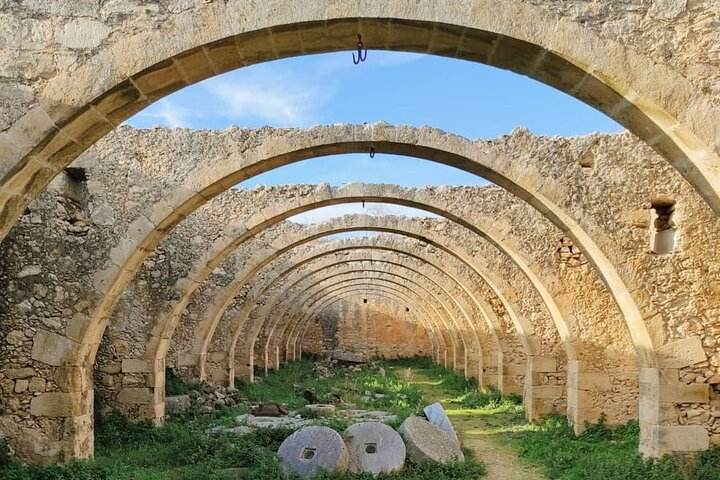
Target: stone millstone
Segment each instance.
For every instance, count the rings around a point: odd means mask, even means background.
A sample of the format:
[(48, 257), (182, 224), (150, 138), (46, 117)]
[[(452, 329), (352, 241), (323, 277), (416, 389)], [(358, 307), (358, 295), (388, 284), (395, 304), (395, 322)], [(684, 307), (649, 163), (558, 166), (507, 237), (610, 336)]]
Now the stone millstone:
[(390, 427), (382, 423), (376, 422), (366, 422), (352, 425), (342, 434), (349, 451), (349, 469), (351, 473), (370, 473), (374, 475), (399, 471), (403, 468), (406, 456), (406, 449), (402, 439), (398, 433)]
[(404, 421), (399, 430), (406, 443), (408, 456), (414, 463), (421, 463), (425, 461), (430, 461), (440, 463), (449, 463), (454, 457), (461, 461), (464, 461), (464, 455), (458, 442), (453, 439), (450, 435), (437, 426), (422, 418), (415, 416), (411, 416)]
[(459, 443), (459, 440), (455, 431), (444, 409), (440, 403), (437, 402), (425, 407), (423, 411), (429, 422), (439, 427), (453, 438)]
[(278, 451), (281, 470), (284, 476), (298, 475), (303, 478), (310, 478), (322, 471), (342, 473), (347, 472), (349, 459), (348, 450), (341, 436), (331, 428), (318, 426), (309, 426), (301, 429), (291, 435), (282, 443)]

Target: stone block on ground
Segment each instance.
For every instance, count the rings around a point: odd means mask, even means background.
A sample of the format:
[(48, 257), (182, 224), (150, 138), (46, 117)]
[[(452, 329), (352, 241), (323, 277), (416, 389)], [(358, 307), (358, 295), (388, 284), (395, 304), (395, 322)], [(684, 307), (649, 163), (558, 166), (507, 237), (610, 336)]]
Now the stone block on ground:
[(459, 440), (455, 431), (444, 409), (440, 403), (437, 402), (425, 407), (423, 411), (429, 422), (439, 427), (459, 443)]
[(349, 459), (348, 450), (341, 436), (331, 428), (318, 426), (308, 426), (297, 431), (283, 441), (278, 451), (280, 462), (281, 471), (286, 478), (296, 474), (302, 478), (309, 478), (315, 476), (321, 471), (325, 471), (333, 473), (343, 473), (347, 471)]
[(325, 404), (310, 404), (305, 406), (305, 409), (312, 414), (318, 417), (325, 417), (334, 416), (336, 411), (335, 405)]
[(190, 410), (191, 406), (191, 399), (189, 395), (179, 395), (175, 396), (169, 396), (165, 398), (165, 411), (167, 415), (172, 415)]
[(243, 414), (235, 418), (238, 423), (247, 423), (248, 426), (256, 428), (275, 428), (287, 426), (300, 426), (304, 425), (308, 422), (300, 418), (292, 417), (259, 417), (249, 414)]
[(385, 423), (397, 421), (397, 415), (382, 411), (371, 411), (359, 409), (345, 409), (338, 411), (338, 415), (352, 418), (361, 421), (377, 421)]
[(344, 431), (343, 435), (349, 452), (349, 472), (354, 473), (370, 473), (374, 475), (399, 471), (403, 468), (406, 456), (405, 444), (399, 434), (392, 428), (382, 423), (376, 422), (365, 422), (352, 425)]
[(410, 416), (402, 424), (399, 431), (406, 443), (407, 455), (414, 463), (421, 463), (427, 461), (439, 463), (448, 463), (454, 458), (464, 462), (464, 455), (459, 443), (455, 441), (452, 437), (440, 428), (423, 418), (415, 416)]

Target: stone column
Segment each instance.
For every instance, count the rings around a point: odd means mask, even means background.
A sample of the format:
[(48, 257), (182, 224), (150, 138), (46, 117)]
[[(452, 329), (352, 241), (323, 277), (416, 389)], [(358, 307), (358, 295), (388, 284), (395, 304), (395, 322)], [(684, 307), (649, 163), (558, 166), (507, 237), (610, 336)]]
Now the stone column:
[(576, 435), (582, 434), (587, 423), (596, 423), (601, 419), (602, 409), (595, 406), (592, 397), (601, 397), (607, 395), (612, 395), (611, 377), (606, 373), (594, 371), (587, 361), (579, 360), (569, 360), (568, 365), (567, 388), (567, 416), (570, 423), (573, 427)]
[(147, 419), (158, 425), (162, 423), (164, 415), (165, 383), (165, 359), (146, 359), (124, 358), (122, 362), (120, 383), (122, 387), (117, 391), (117, 395), (110, 406), (117, 409), (133, 420), (140, 420)]
[(467, 363), (467, 367), (465, 373), (466, 378), (471, 378), (477, 380), (478, 384), (481, 385), (483, 381), (483, 365), (482, 360), (480, 357), (479, 352), (473, 351), (468, 353)]
[(680, 404), (690, 404), (707, 405), (710, 398), (710, 389), (708, 384), (702, 383), (685, 384), (680, 382), (678, 376), (679, 369), (674, 368), (640, 368), (640, 451), (644, 456), (659, 457), (671, 452), (691, 452), (709, 449), (710, 439), (707, 428), (702, 425), (680, 425)]
[(0, 384), (2, 388), (0, 428), (6, 441), (17, 457), (31, 463), (45, 464), (92, 457), (94, 447), (93, 426), (93, 410), (94, 396), (92, 374), (92, 366), (80, 363), (73, 365), (66, 359), (81, 359), (90, 356), (80, 354), (84, 349), (92, 350), (92, 346), (80, 344), (74, 339), (38, 328), (32, 336), (30, 329), (23, 331), (10, 331), (5, 339), (9, 345), (16, 346), (16, 352), (22, 353), (22, 364), (17, 360), (12, 367), (0, 370)]
[[(502, 374), (498, 375), (499, 383), (498, 387), (503, 396), (512, 393), (522, 395), (523, 393), (524, 378), (526, 374), (527, 367), (525, 365), (509, 364), (503, 364), (501, 365), (502, 369)], [(520, 381), (516, 380), (518, 379), (523, 379)]]
[(524, 400), (526, 411), (526, 416), (529, 421), (536, 421), (548, 414), (556, 411), (556, 401), (562, 397), (563, 393), (563, 387), (558, 385), (547, 385), (542, 382), (547, 373), (557, 373), (557, 361), (555, 357), (550, 355), (535, 355), (528, 357), (524, 388)]

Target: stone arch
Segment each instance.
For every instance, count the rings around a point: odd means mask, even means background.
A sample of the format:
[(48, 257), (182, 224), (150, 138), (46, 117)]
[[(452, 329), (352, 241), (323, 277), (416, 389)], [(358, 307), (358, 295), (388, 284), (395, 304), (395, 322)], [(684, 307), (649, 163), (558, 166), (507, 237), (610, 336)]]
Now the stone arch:
[[(451, 240), (441, 240), (441, 236), (420, 227), (412, 221), (400, 218), (376, 218), (364, 216), (351, 216), (339, 220), (311, 226), (307, 237), (292, 241), (285, 247), (278, 250), (272, 249), (268, 254), (263, 253), (259, 256), (264, 258), (256, 266), (240, 273), (228, 289), (228, 292), (222, 291), (217, 299), (212, 302), (214, 306), (209, 312), (208, 318), (199, 328), (196, 337), (204, 340), (197, 343), (199, 349), (192, 355), (201, 359), (207, 350), (207, 346), (223, 311), (229, 304), (232, 298), (260, 267), (264, 266), (301, 242), (313, 240), (322, 235), (363, 230), (391, 233), (406, 236), (432, 245), (467, 265), (485, 281), (499, 298), (507, 310), (518, 331), (526, 350), (532, 354), (539, 354), (539, 343), (532, 334), (532, 326), (521, 316), (516, 313), (517, 308), (502, 291), (509, 287), (503, 285), (500, 278), (493, 275), (485, 264), (466, 254)], [(175, 310), (180, 310), (180, 306), (184, 307), (184, 300), (181, 300)]]
[[(267, 297), (275, 287), (288, 291), (306, 279), (317, 274), (321, 265), (327, 265), (323, 268), (367, 261), (372, 264), (393, 265), (402, 270), (410, 272), (432, 285), (449, 299), (449, 304), (454, 305), (454, 309), (460, 311), (459, 317), (466, 320), (455, 327), (462, 332), (466, 332), (469, 337), (466, 341), (462, 334), (465, 355), (467, 358), (476, 348), (479, 355), (483, 350), (475, 324), (473, 310), (478, 311), (483, 318), (487, 318), (477, 305), (475, 309), (472, 308), (472, 301), (466, 303), (464, 299), (457, 296), (445, 286), (441, 280), (447, 278), (451, 284), (455, 284), (467, 298), (472, 299), (472, 295), (462, 286), (462, 282), (445, 270), (412, 253), (389, 247), (372, 247), (357, 245), (353, 247), (346, 246), (335, 249), (326, 249), (321, 253), (312, 253), (290, 270), (284, 272), (262, 289), (259, 298)], [(248, 322), (252, 314), (238, 318), (232, 337), (234, 344), (241, 335), (244, 339), (239, 349), (244, 356), (250, 346), (254, 344), (264, 325), (267, 334), (271, 336), (275, 318), (293, 310), (294, 301), (281, 301), (281, 297), (276, 297), (273, 301), (260, 308), (254, 322)], [(290, 273), (301, 275), (299, 267), (309, 263), (313, 271), (308, 273), (289, 286), (280, 284), (280, 279), (290, 281)], [(465, 358), (462, 369), (468, 375), (480, 378), (479, 361), (476, 369), (468, 367), (471, 359)], [(420, 266), (409, 266), (404, 262), (384, 258), (388, 255), (396, 255), (420, 264)], [(495, 349), (499, 349), (499, 345), (490, 327), (487, 327), (493, 337)], [(245, 303), (257, 305), (261, 301), (246, 299)], [(273, 315), (274, 308), (278, 308), (284, 313)], [(348, 254), (341, 259), (332, 258), (340, 254)], [(381, 253), (379, 258), (374, 257), (376, 252)], [(287, 305), (286, 309), (280, 308), (283, 303)], [(246, 334), (242, 335), (243, 330)]]
[[(313, 281), (317, 276), (328, 272), (326, 277), (316, 281), (293, 297), (291, 302), (289, 298), (283, 300), (282, 305), (291, 305), (302, 297), (309, 288), (317, 287), (321, 283), (332, 280), (346, 274), (341, 268), (352, 268), (350, 264), (370, 262), (370, 266), (361, 271), (385, 274), (399, 279), (386, 281), (402, 286), (402, 281), (414, 285), (413, 289), (417, 291), (416, 302), (423, 297), (433, 300), (428, 302), (429, 308), (436, 311), (436, 316), (442, 319), (446, 330), (452, 333), (450, 340), (453, 346), (453, 367), (465, 371), (465, 355), (469, 350), (474, 354), (478, 354), (480, 350), (479, 344), (475, 346), (476, 350), (472, 352), (473, 348), (472, 337), (467, 338), (467, 331), (463, 328), (462, 317), (468, 324), (472, 324), (472, 320), (466, 312), (454, 305), (452, 296), (440, 288), (437, 282), (412, 268), (387, 260), (365, 258), (357, 254), (356, 258), (338, 261), (331, 259), (320, 262), (316, 270), (292, 272), (299, 278), (287, 287), (288, 291), (295, 288), (302, 289), (304, 281)], [(241, 330), (239, 325), (226, 341), (223, 350), (228, 352), (232, 361)], [(241, 348), (241, 356), (249, 355), (252, 344), (246, 342), (245, 349)], [(329, 273), (334, 270), (341, 273)], [(401, 270), (402, 274), (392, 269)], [(255, 340), (249, 336), (248, 340)], [(235, 363), (230, 361), (231, 365)]]
[[(368, 283), (368, 278), (362, 277), (356, 277), (339, 283), (345, 283), (343, 286), (325, 291), (324, 295), (335, 297), (343, 294), (349, 289), (363, 289), (374, 292), (381, 291), (389, 295), (393, 295), (404, 303), (411, 303), (421, 310), (428, 321), (429, 330), (435, 334), (437, 354), (435, 358), (438, 363), (449, 366), (448, 356), (452, 356), (456, 348), (451, 327), (446, 323), (445, 314), (441, 309), (415, 292), (417, 285), (413, 283), (405, 284), (405, 278), (395, 275), (393, 280), (375, 278), (375, 283)], [(252, 371), (247, 371), (247, 379), (253, 380)], [(296, 357), (296, 349), (292, 348), (293, 356)], [(247, 360), (252, 365), (252, 356)], [(356, 282), (349, 286), (346, 282)], [(356, 274), (359, 272), (351, 272)]]
[[(449, 368), (456, 368), (455, 363), (451, 360), (457, 356), (458, 342), (454, 340), (455, 331), (452, 325), (448, 320), (450, 316), (443, 305), (436, 307), (433, 303), (424, 301), (422, 296), (413, 291), (418, 285), (412, 282), (409, 286), (405, 284), (406, 279), (388, 272), (370, 272), (359, 270), (348, 271), (324, 280), (325, 281), (336, 282), (326, 286), (317, 286), (324, 281), (318, 282), (310, 287), (313, 291), (308, 290), (302, 293), (314, 296), (332, 295), (349, 288), (362, 287), (372, 288), (379, 286), (398, 292), (405, 292), (415, 305), (426, 303), (426, 308), (430, 313), (435, 312), (435, 318), (441, 319), (438, 323), (438, 330), (446, 333), (445, 347), (443, 351), (442, 363)], [(389, 276), (390, 279), (382, 277), (382, 275)], [(376, 275), (369, 278), (368, 274)], [(366, 276), (360, 276), (361, 272)], [(344, 278), (338, 281), (338, 277)]]
[[(606, 256), (590, 237), (573, 219), (527, 182), (533, 172), (507, 172), (508, 164), (497, 158), (485, 158), (486, 152), (472, 154), (466, 150), (463, 155), (421, 145), (425, 134), (432, 138), (437, 132), (427, 130), (397, 129), (383, 125), (356, 128), (350, 133), (344, 130), (335, 132), (343, 138), (350, 136), (355, 139), (352, 143), (344, 143), (334, 139), (324, 141), (329, 150), (324, 150), (314, 135), (311, 142), (317, 146), (304, 151), (291, 147), (289, 153), (271, 155), (271, 162), (288, 162), (288, 156), (293, 156), (293, 160), (330, 153), (363, 150), (371, 145), (379, 152), (400, 153), (441, 161), (487, 177), (532, 204), (557, 226), (580, 247), (610, 290), (623, 314), (642, 365), (655, 365), (652, 343), (639, 311), (621, 278)], [(159, 241), (165, 231), (212, 195), (242, 179), (244, 168), (232, 165), (223, 165), (197, 174), (202, 178), (215, 178), (219, 180), (206, 187), (191, 186), (172, 204), (183, 205), (175, 209), (169, 204), (162, 202), (153, 208), (154, 214), (136, 221), (132, 227), (134, 238), (145, 238), (132, 248), (126, 243), (116, 247), (115, 264), (102, 274), (109, 279), (104, 289), (108, 293), (96, 310), (95, 321), (101, 326), (108, 316), (117, 296), (149, 249)], [(475, 149), (456, 136), (443, 142), (445, 150), (451, 144), (454, 150)], [(274, 148), (284, 151), (288, 150), (283, 141), (276, 147), (266, 144), (261, 155)], [(562, 321), (557, 321), (562, 338), (569, 339), (569, 333)], [(556, 320), (562, 315), (552, 307), (552, 299), (543, 294)], [(274, 214), (264, 211), (251, 220), (259, 222)], [(247, 151), (242, 163), (255, 163), (250, 158), (259, 152)], [(387, 139), (406, 134), (414, 138), (401, 141)], [(364, 198), (370, 202), (373, 198), (365, 193), (358, 195), (358, 200)], [(363, 142), (359, 140), (363, 134), (376, 140)], [(542, 188), (544, 192), (553, 193), (546, 183)], [(102, 330), (88, 329), (98, 335)], [(303, 210), (299, 207), (291, 212), (298, 213)], [(367, 132), (377, 128), (377, 134)], [(510, 177), (501, 174), (503, 169)], [(258, 166), (253, 172), (262, 171)], [(486, 160), (490, 165), (482, 165)], [(203, 180), (201, 184), (209, 184)], [(460, 223), (460, 219), (452, 218)]]
[[(100, 289), (107, 294), (96, 310), (94, 318), (88, 325), (82, 343), (66, 342), (63, 346), (67, 352), (65, 365), (70, 365), (79, 371), (79, 376), (87, 376), (87, 359), (93, 358), (95, 351), (95, 342), (102, 332), (105, 323), (117, 297), (134, 273), (138, 265), (147, 254), (148, 249), (157, 244), (167, 230), (180, 220), (181, 216), (188, 214), (212, 195), (223, 188), (215, 179), (234, 183), (239, 177), (232, 175), (243, 175), (237, 172), (260, 172), (260, 167), (256, 170), (243, 170), (244, 167), (229, 166), (225, 171), (221, 166), (217, 172), (210, 170), (205, 170), (206, 178), (210, 178), (209, 186), (201, 188), (189, 189), (184, 192), (180, 191), (172, 202), (185, 206), (174, 210), (169, 203), (161, 202), (153, 208), (154, 214), (150, 215), (153, 221), (146, 217), (142, 217), (134, 222), (131, 228), (132, 234), (128, 235), (113, 252), (113, 262), (117, 264), (98, 274)], [(418, 143), (422, 144), (427, 139), (415, 138), (412, 143), (408, 140), (382, 141), (378, 140), (392, 130), (395, 136), (400, 131), (410, 139), (414, 135), (438, 135), (436, 131), (425, 130), (403, 129), (393, 130), (392, 127), (380, 126), (382, 134), (377, 137), (370, 133), (376, 140), (346, 144), (335, 139), (328, 142), (326, 152), (330, 152), (330, 146), (337, 152), (337, 148), (360, 149), (372, 144), (392, 153), (401, 153), (394, 149), (403, 144), (408, 148), (415, 151), (417, 156), (437, 158), (442, 155), (443, 150), (439, 150), (435, 147), (418, 147)], [(616, 294), (617, 303), (625, 313), (625, 318), (629, 325), (638, 325), (631, 320), (640, 321), (639, 311), (632, 301), (632, 297), (611, 265), (607, 270), (598, 267), (598, 263), (609, 265), (609, 261), (591, 240), (595, 248), (586, 251), (589, 259), (595, 258), (593, 263), (601, 276)], [(446, 153), (450, 163), (457, 161), (471, 171), (472, 162), (469, 158), (474, 158), (479, 162), (486, 160), (484, 156), (488, 152), (482, 152), (482, 159), (470, 153), (476, 147), (463, 144), (463, 140), (452, 136), (452, 140), (445, 138), (444, 148), (456, 148), (460, 145), (465, 145), (469, 150), (464, 152), (464, 156), (457, 153)], [(505, 185), (514, 185), (513, 190), (516, 194), (523, 191), (530, 195), (529, 199), (547, 207), (547, 203), (542, 203), (549, 198), (539, 192), (533, 196), (517, 184), (512, 182), (507, 176), (497, 173), (497, 169), (508, 168), (495, 157), (495, 170), (478, 163), (480, 170), (492, 172), (495, 176), (504, 178)], [(296, 159), (301, 159), (303, 155), (311, 156), (310, 150), (295, 150), (296, 146), (289, 149), (290, 151), (285, 157), (271, 154), (270, 158), (278, 162), (286, 161), (288, 155), (301, 155)], [(578, 227), (570, 231), (564, 229), (571, 238), (589, 238), (575, 222), (570, 221)], [(649, 337), (643, 324), (640, 330), (629, 328), (633, 332), (649, 342)], [(652, 351), (640, 348), (635, 337), (636, 347), (641, 354), (640, 358), (641, 364), (647, 360), (641, 352), (649, 352), (652, 358)], [(271, 212), (265, 212), (256, 216), (252, 221), (260, 224), (268, 219), (263, 220), (263, 214), (272, 216)], [(559, 215), (560, 209), (554, 211), (553, 219), (570, 219), (566, 214)], [(352, 132), (353, 138), (360, 138), (362, 134), (362, 129)], [(312, 155), (318, 154), (318, 148), (322, 155), (322, 147), (307, 147), (312, 149)], [(276, 145), (280, 151), (287, 150), (286, 145)], [(248, 158), (258, 153), (248, 149)], [(517, 182), (523, 182), (523, 176), (515, 172), (519, 176)], [(364, 192), (360, 198), (371, 200)], [(348, 134), (343, 129), (341, 137)], [(317, 144), (317, 138), (309, 144)], [(264, 148), (273, 148), (265, 143)], [(648, 345), (642, 340), (639, 345)], [(301, 211), (299, 207), (291, 213)], [(546, 183), (542, 188), (549, 189)], [(560, 223), (566, 227), (568, 222)], [(617, 297), (618, 291), (623, 294)], [(205, 192), (201, 195), (198, 190)], [(613, 278), (619, 281), (614, 283)], [(267, 149), (262, 152), (267, 154)], [(206, 186), (206, 181), (201, 182)]]
[[(452, 282), (459, 286), (462, 293), (471, 300), (475, 310), (479, 312), (492, 338), (491, 348), (484, 347), (483, 352), (497, 354), (497, 368), (500, 373), (503, 369), (502, 358), (508, 348), (498, 319), (490, 307), (472, 288), (473, 280), (464, 278), (454, 265), (443, 264), (440, 257), (437, 264), (431, 261), (430, 255), (423, 252), (411, 251), (411, 246), (398, 245), (394, 242), (389, 241), (385, 242), (381, 236), (363, 241), (347, 241), (334, 245), (334, 241), (324, 249), (308, 249), (308, 253), (314, 258), (332, 253), (349, 252), (358, 250), (397, 253), (426, 263), (433, 268), (448, 276)], [(265, 349), (270, 348), (270, 342), (278, 326), (276, 319), (282, 318), (285, 312), (268, 319), (270, 323), (265, 320), (266, 331), (269, 327)], [(252, 325), (249, 338), (255, 337), (260, 333), (260, 329)], [(484, 365), (492, 364), (492, 361), (483, 361)], [(284, 332), (280, 331), (277, 336), (282, 337)], [(259, 323), (255, 323), (259, 328), (263, 327)], [(531, 339), (523, 343), (530, 344)], [(526, 355), (534, 353), (525, 351)], [(471, 368), (470, 376), (474, 375)]]
[[(380, 237), (369, 239), (358, 239), (342, 242), (338, 244), (334, 242), (324, 246), (310, 249), (305, 252), (298, 252), (299, 260), (291, 260), (292, 266), (278, 275), (263, 288), (261, 295), (265, 295), (282, 279), (301, 266), (325, 256), (349, 253), (356, 251), (398, 254), (426, 263), (459, 286), (461, 290), (473, 302), (467, 307), (479, 312), (487, 327), (493, 341), (492, 348), (482, 348), (486, 351), (492, 350), (496, 355), (504, 350), (501, 340), (502, 333), (498, 334), (498, 326), (491, 319), (492, 315), (484, 304), (480, 302), (473, 291), (458, 276), (451, 266), (433, 263), (426, 253), (410, 251), (412, 246), (397, 245), (393, 242)], [(259, 314), (255, 322), (250, 323), (249, 332), (246, 336), (245, 345), (252, 344), (265, 324), (268, 342), (265, 347), (267, 350), (269, 341), (277, 326), (276, 320), (283, 317), (288, 310), (280, 309), (275, 315)], [(247, 329), (247, 320), (250, 315), (249, 309), (237, 315), (239, 325), (244, 325)], [(257, 303), (256, 299), (246, 297), (242, 305), (253, 305)], [(462, 308), (454, 294), (448, 292), (455, 302)], [(237, 328), (234, 337), (240, 334), (242, 328)], [(482, 378), (471, 369), (470, 375)], [(475, 336), (478, 337), (476, 329), (472, 326)], [(355, 257), (350, 257), (343, 260), (350, 261)], [(502, 366), (498, 362), (498, 370), (502, 370)], [(278, 306), (278, 302), (274, 302), (273, 307)], [(475, 309), (471, 308), (474, 302)], [(291, 302), (288, 307), (293, 307)], [(384, 261), (381, 257), (380, 262)]]
[[(354, 287), (350, 286), (343, 289), (338, 293), (329, 294), (323, 297), (322, 302), (315, 311), (315, 314), (319, 315), (326, 309), (337, 303), (344, 301), (351, 298), (360, 296), (361, 295), (369, 300), (373, 296), (379, 296), (378, 291), (373, 288), (375, 287)], [(302, 355), (303, 350), (302, 341), (296, 350)], [(433, 352), (432, 357), (434, 362), (438, 356), (435, 352), (435, 348), (433, 345)]]
[[(381, 297), (387, 295), (387, 298), (393, 299), (402, 303), (411, 303), (410, 297), (404, 297), (398, 291), (387, 288), (382, 285), (375, 285), (373, 286), (359, 286), (349, 287), (347, 291), (338, 293), (336, 292), (328, 294), (327, 298), (337, 299), (341, 300), (349, 296), (357, 295), (361, 293), (366, 294), (373, 294)], [(444, 345), (439, 342), (444, 340), (428, 327), (430, 334), (430, 340), (433, 347), (432, 357), (434, 362), (447, 366), (447, 350)], [(285, 348), (286, 356), (284, 362), (297, 360), (300, 356), (300, 352), (296, 349), (294, 344), (290, 348), (290, 339), (288, 338), (285, 343)], [(430, 326), (431, 322), (424, 316), (426, 325)], [(426, 314), (424, 307), (417, 305)], [(414, 315), (414, 312), (409, 312)], [(277, 363), (284, 363), (282, 361)]]
[[(712, 99), (697, 89), (686, 77), (611, 38), (603, 37), (581, 23), (566, 20), (549, 10), (517, 0), (501, 0), (490, 5), (471, 3), (460, 6), (446, 0), (438, 2), (336, 5), (329, 0), (318, 0), (306, 9), (289, 9), (279, 0), (253, 5), (252, 15), (234, 5), (204, 5), (171, 16), (156, 28), (142, 30), (134, 35), (112, 35), (104, 46), (91, 51), (72, 73), (63, 71), (47, 82), (38, 79), (37, 103), (11, 126), (5, 148), (8, 152), (0, 198), (0, 235), (4, 235), (33, 197), (63, 168), (91, 144), (149, 103), (196, 81), (242, 66), (285, 57), (350, 49), (352, 40), (359, 31), (369, 48), (421, 52), (475, 61), (524, 74), (570, 94), (614, 118), (653, 147), (681, 172), (716, 212), (720, 211), (717, 146), (714, 137), (718, 115)], [(151, 50), (138, 45), (154, 45)]]
[[(565, 318), (552, 296), (539, 278), (522, 258), (522, 254), (509, 246), (505, 239), (507, 232), (497, 229), (490, 220), (479, 227), (452, 213), (431, 198), (415, 198), (415, 193), (403, 189), (385, 185), (378, 186), (354, 184), (337, 189), (324, 190), (316, 193), (306, 203), (284, 211), (284, 207), (272, 206), (255, 215), (248, 221), (248, 225), (229, 229), (232, 233), (217, 242), (205, 258), (199, 261), (200, 272), (194, 271), (188, 280), (183, 282), (183, 302), (188, 300), (188, 292), (192, 293), (206, 276), (218, 265), (219, 259), (223, 258), (241, 242), (271, 225), (298, 213), (328, 205), (366, 201), (377, 201), (407, 206), (424, 210), (443, 216), (464, 227), (487, 240), (494, 246), (506, 254), (531, 282), (539, 293), (548, 309), (564, 342), (568, 357), (573, 359), (575, 355)], [(181, 312), (185, 305), (179, 302), (173, 309), (177, 312)]]

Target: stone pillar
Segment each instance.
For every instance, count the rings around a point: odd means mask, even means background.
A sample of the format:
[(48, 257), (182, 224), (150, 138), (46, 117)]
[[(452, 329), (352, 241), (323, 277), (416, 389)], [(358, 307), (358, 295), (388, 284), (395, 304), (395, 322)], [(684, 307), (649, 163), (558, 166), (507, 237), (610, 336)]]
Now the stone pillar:
[(230, 364), (228, 356), (224, 351), (213, 351), (206, 354), (206, 372), (205, 381), (216, 386), (229, 384), (230, 370)]
[(524, 400), (526, 411), (526, 416), (529, 421), (536, 421), (549, 414), (556, 411), (556, 401), (562, 397), (563, 393), (563, 387), (556, 385), (546, 385), (542, 383), (546, 373), (557, 373), (557, 359), (553, 356), (545, 355), (528, 356), (524, 388)]
[(122, 376), (121, 383), (122, 387), (117, 392), (117, 396), (111, 406), (119, 410), (133, 420), (149, 420), (158, 425), (162, 423), (164, 415), (165, 383), (165, 359), (146, 359), (126, 358), (122, 360), (121, 371)]
[(468, 356), (466, 372), (466, 378), (470, 378), (475, 379), (481, 386), (483, 379), (483, 364), (479, 352), (473, 351)]
[(710, 396), (709, 384), (701, 383), (684, 384), (680, 382), (677, 368), (640, 368), (640, 452), (646, 457), (660, 457), (671, 452), (691, 452), (709, 449), (710, 442), (708, 430), (703, 425), (680, 425), (679, 421), (680, 415), (679, 404), (708, 404)]
[(2, 403), (6, 411), (12, 408), (12, 413), (0, 415), (0, 428), (6, 441), (17, 456), (25, 461), (38, 464), (61, 463), (92, 457), (94, 448), (93, 421), (93, 407), (94, 393), (92, 387), (91, 368), (84, 366), (45, 366), (41, 372), (31, 367), (3, 370), (4, 377), (0, 383), (2, 387)]
[(569, 360), (568, 365), (567, 388), (567, 416), (570, 423), (573, 427), (576, 435), (582, 434), (587, 423), (596, 423), (601, 419), (602, 409), (595, 406), (592, 397), (601, 397), (612, 394), (611, 378), (607, 373), (594, 371), (587, 361), (579, 360)]
[(483, 388), (495, 387), (499, 388), (499, 377), (497, 357), (493, 352), (484, 352), (487, 356), (483, 358), (483, 370), (482, 381), (478, 384)]
[[(523, 390), (524, 378), (526, 374), (526, 365), (508, 364), (503, 363), (498, 366), (502, 369), (498, 376), (498, 388), (503, 395), (511, 394), (516, 394), (523, 395)], [(523, 379), (519, 381), (518, 379)]]
[(235, 377), (247, 382), (252, 383), (254, 382), (254, 345), (251, 345), (250, 350), (248, 357), (244, 359), (243, 358), (235, 359), (237, 360), (234, 366), (234, 377)]

